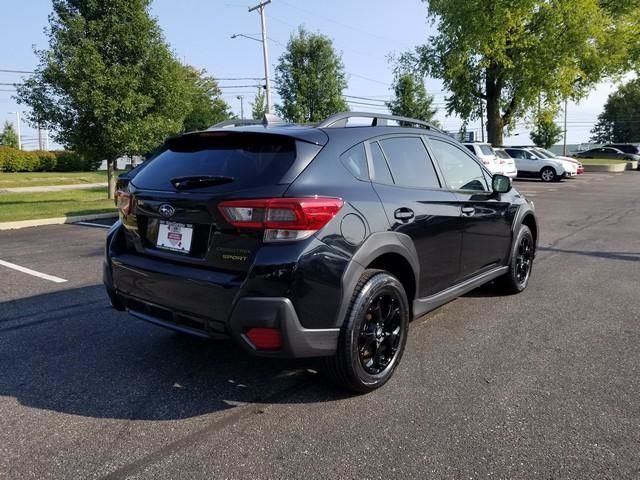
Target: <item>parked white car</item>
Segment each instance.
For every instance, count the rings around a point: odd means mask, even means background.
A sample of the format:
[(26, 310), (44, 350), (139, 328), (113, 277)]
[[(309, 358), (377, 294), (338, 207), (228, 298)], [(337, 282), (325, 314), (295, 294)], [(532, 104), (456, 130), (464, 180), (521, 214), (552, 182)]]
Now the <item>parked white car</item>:
[(463, 143), (463, 145), (479, 158), (491, 173), (498, 173), (514, 179), (517, 175), (517, 170), (516, 165), (512, 158), (500, 158), (493, 149), (490, 144), (486, 143), (472, 142), (474, 143)]
[(558, 155), (556, 155), (552, 152), (546, 149), (539, 147), (535, 147), (535, 150), (547, 158), (553, 159), (557, 159), (563, 161), (568, 162), (572, 164), (576, 167), (577, 173), (579, 175), (584, 173), (584, 168), (582, 163), (578, 160), (574, 158)]
[(545, 182), (559, 181), (564, 177), (577, 175), (577, 168), (570, 163), (555, 159), (546, 158), (541, 154), (531, 148), (515, 147), (505, 147), (504, 149), (515, 161), (519, 177), (528, 177), (539, 178)]

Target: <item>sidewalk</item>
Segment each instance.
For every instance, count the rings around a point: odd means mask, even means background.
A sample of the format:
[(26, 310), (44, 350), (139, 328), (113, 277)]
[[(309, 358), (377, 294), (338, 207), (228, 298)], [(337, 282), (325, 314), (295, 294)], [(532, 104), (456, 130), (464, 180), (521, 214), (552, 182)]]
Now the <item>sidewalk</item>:
[(45, 192), (50, 192), (70, 190), (104, 187), (109, 185), (105, 182), (103, 183), (88, 183), (80, 184), (62, 185), (42, 186), (22, 187), (0, 188), (0, 194), (5, 193), (22, 193)]

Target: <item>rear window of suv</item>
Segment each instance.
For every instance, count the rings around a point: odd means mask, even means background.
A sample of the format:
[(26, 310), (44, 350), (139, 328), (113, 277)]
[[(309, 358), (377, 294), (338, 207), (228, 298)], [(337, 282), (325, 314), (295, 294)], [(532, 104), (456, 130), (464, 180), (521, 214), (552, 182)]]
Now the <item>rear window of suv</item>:
[(494, 155), (495, 153), (491, 147), (487, 145), (480, 145), (479, 147), (483, 155)]
[(174, 190), (171, 179), (176, 177), (199, 176), (212, 176), (231, 177), (231, 181), (222, 185), (201, 187), (197, 190), (233, 190), (279, 184), (296, 160), (296, 144), (294, 139), (284, 136), (247, 133), (222, 133), (216, 132), (182, 136), (168, 140), (166, 144), (167, 149), (151, 160), (147, 166), (138, 173), (132, 181), (133, 185), (139, 188), (157, 190)]

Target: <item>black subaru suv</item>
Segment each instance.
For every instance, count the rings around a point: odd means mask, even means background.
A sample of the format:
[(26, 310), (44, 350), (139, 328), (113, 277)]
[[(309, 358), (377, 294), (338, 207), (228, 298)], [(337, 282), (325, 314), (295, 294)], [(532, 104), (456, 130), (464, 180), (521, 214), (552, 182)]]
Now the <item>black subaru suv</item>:
[(521, 292), (528, 284), (537, 243), (538, 228), (533, 205), (512, 188), (509, 178), (491, 174), (460, 143), (422, 121), (394, 116), (352, 112), (335, 115), (314, 126), (289, 125), (268, 116), (262, 125), (225, 125), (168, 139), (162, 152), (138, 170), (118, 196), (120, 219), (108, 232), (104, 265), (104, 282), (113, 307), (150, 322), (184, 332), (207, 337), (227, 336), (253, 354), (278, 357), (320, 357), (325, 373), (347, 389), (364, 392), (380, 387), (389, 379), (404, 353), (409, 321), (493, 279), (504, 292)]

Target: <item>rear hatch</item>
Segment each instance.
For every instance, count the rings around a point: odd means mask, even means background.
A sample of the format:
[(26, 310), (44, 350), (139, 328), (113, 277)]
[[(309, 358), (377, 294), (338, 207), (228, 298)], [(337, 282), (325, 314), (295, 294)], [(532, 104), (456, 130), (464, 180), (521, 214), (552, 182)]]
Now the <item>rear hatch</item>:
[(505, 173), (512, 173), (517, 171), (514, 159), (507, 153), (503, 150), (497, 149), (499, 150), (495, 150), (497, 160), (500, 172)]
[(290, 185), (319, 152), (327, 138), (307, 135), (302, 139), (287, 135), (248, 130), (234, 131), (209, 131), (185, 135), (167, 141), (166, 150), (153, 159), (131, 179), (128, 188), (128, 200), (121, 209), (121, 218), (126, 229), (127, 252), (185, 264), (241, 274), (248, 270), (255, 254), (263, 242), (263, 232), (258, 229), (238, 229), (228, 222), (218, 207), (221, 202), (240, 199), (269, 199), (282, 197)]

